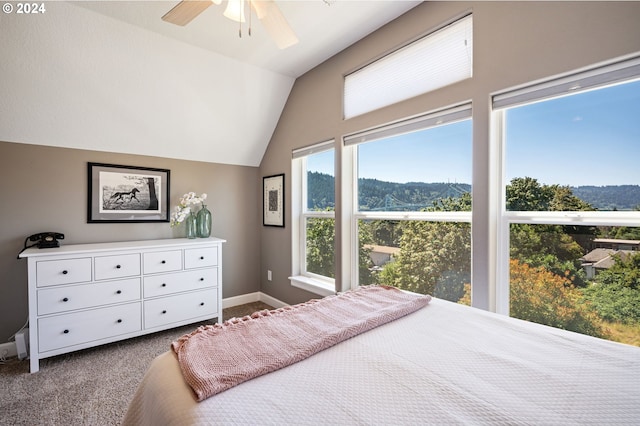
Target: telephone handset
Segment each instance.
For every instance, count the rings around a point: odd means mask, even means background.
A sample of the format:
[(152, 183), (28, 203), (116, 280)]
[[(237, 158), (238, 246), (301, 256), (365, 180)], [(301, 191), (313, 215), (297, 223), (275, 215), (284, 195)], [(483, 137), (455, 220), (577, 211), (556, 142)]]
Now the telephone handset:
[(27, 238), (31, 241), (38, 241), (35, 245), (39, 248), (52, 248), (59, 247), (60, 245), (58, 240), (64, 239), (64, 234), (55, 232), (44, 232), (40, 233), (34, 234)]

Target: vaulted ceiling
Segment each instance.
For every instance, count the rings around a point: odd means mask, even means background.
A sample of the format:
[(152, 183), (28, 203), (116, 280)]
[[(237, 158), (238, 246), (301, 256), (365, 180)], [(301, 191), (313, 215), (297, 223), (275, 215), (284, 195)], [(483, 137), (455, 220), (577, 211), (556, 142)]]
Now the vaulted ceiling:
[[(162, 35), (223, 55), (228, 58), (291, 77), (298, 77), (330, 57), (414, 7), (422, 1), (393, 0), (275, 0), (284, 17), (298, 37), (299, 43), (283, 50), (278, 49), (253, 12), (250, 37), (247, 33), (249, 25), (248, 18), (242, 26), (223, 16), (228, 1), (222, 1), (220, 5), (213, 4), (184, 27), (165, 22), (160, 18), (180, 1), (109, 1), (75, 2), (74, 4)], [(243, 35), (239, 36), (240, 27)]]
[[(165, 22), (161, 18), (177, 1), (75, 1), (67, 3), (47, 2), (48, 13), (31, 20), (5, 16), (0, 25), (0, 34), (4, 40), (24, 43), (21, 48), (2, 46), (3, 57), (15, 63), (0, 65), (7, 74), (23, 81), (0, 82), (0, 88), (12, 105), (5, 123), (6, 135), (0, 134), (1, 140), (252, 166), (259, 165), (296, 78), (375, 30), (418, 5), (420, 1), (386, 0), (363, 1), (329, 0), (277, 1), (280, 10), (299, 39), (298, 43), (284, 50), (279, 50), (254, 14), (251, 19), (251, 36), (247, 35), (249, 23), (240, 25), (222, 16), (227, 2), (212, 5), (184, 27)], [(24, 118), (35, 109), (49, 110), (57, 119), (43, 119), (38, 130)]]

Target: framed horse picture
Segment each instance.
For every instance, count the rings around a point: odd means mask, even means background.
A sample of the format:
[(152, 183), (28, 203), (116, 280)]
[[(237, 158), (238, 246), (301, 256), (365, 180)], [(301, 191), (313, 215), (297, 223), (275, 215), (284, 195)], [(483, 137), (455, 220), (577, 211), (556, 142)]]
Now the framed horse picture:
[(111, 223), (130, 222), (134, 223), (147, 222), (169, 222), (168, 200), (169, 196), (170, 170), (131, 166), (97, 163), (89, 163), (88, 164), (88, 223)]

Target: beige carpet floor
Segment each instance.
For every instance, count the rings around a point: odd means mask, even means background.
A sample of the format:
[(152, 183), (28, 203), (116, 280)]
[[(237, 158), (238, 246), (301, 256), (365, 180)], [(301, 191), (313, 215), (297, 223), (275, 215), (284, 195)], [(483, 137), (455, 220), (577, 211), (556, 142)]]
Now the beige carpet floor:
[[(66, 426), (81, 425), (119, 425), (129, 403), (149, 364), (155, 357), (168, 350), (171, 342), (207, 322), (193, 324), (166, 331), (45, 359), (40, 361), (40, 372), (29, 374), (29, 362), (12, 359), (0, 366), (0, 425), (62, 425)], [(260, 302), (224, 309), (223, 318), (241, 317), (260, 310), (273, 308)]]

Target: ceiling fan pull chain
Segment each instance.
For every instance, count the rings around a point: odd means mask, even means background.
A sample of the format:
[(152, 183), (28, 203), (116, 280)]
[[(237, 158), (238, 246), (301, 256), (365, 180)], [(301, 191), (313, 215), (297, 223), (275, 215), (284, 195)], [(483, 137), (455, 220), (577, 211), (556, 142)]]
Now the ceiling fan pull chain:
[(239, 25), (239, 38), (242, 38), (242, 25), (243, 11), (244, 3), (242, 0), (238, 2), (240, 10), (239, 11), (239, 15), (240, 19), (238, 19)]
[(249, 0), (248, 3), (249, 20), (248, 33), (249, 37), (251, 37), (252, 18), (252, 0)]

